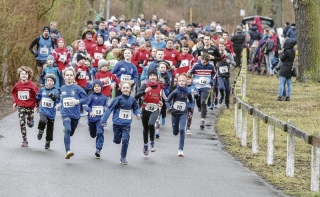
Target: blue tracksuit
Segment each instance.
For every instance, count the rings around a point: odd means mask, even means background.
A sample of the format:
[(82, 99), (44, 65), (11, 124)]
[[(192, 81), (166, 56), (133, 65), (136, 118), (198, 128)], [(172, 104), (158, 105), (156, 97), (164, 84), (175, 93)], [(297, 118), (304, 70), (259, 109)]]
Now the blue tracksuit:
[(136, 66), (132, 63), (131, 62), (129, 63), (124, 60), (120, 61), (114, 66), (114, 67), (111, 72), (117, 76), (117, 78), (121, 80), (121, 81), (132, 80), (136, 83), (138, 79), (138, 72)]
[[(54, 87), (51, 89), (45, 88), (47, 87), (42, 87), (38, 93), (35, 100), (40, 101), (39, 108), (39, 113), (41, 114), (45, 114), (49, 119), (54, 120), (56, 115), (56, 107), (55, 109), (56, 104), (60, 102), (60, 91)], [(54, 102), (49, 95), (51, 93), (52, 93), (56, 99)]]
[(44, 79), (46, 75), (51, 74), (53, 74), (55, 76), (56, 80), (55, 84), (55, 88), (59, 89), (61, 84), (60, 83), (60, 76), (61, 76), (60, 72), (58, 68), (52, 65), (49, 65), (45, 68), (44, 68), (40, 76), (39, 80), (40, 84), (44, 84), (45, 86), (46, 82), (45, 79)]

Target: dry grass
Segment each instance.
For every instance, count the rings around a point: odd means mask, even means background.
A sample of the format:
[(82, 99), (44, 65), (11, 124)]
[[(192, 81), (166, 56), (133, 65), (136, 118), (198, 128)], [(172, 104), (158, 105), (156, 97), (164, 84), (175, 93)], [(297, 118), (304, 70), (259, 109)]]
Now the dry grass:
[[(251, 142), (252, 136), (252, 116), (248, 117), (248, 147), (241, 147), (239, 139), (235, 137), (235, 132), (233, 127), (234, 113), (234, 106), (229, 110), (224, 110), (220, 116), (216, 127), (217, 131), (226, 145), (226, 149), (236, 158), (243, 162), (246, 166), (255, 171), (266, 180), (273, 184), (276, 187), (284, 190), (287, 194), (300, 197), (313, 196), (319, 196), (319, 193), (310, 192), (311, 152), (311, 146), (300, 139), (296, 138), (295, 167), (295, 171), (294, 178), (286, 177), (286, 158), (287, 134), (276, 128), (275, 135), (274, 165), (270, 166), (266, 165), (267, 135), (267, 125), (261, 122), (260, 126), (259, 143), (259, 154), (253, 154), (251, 150), (252, 146)], [(247, 97), (251, 106), (258, 103), (261, 104), (260, 110), (266, 113), (274, 112), (276, 118), (287, 122), (289, 119), (295, 122), (296, 127), (310, 134), (320, 129), (316, 129), (320, 124), (316, 121), (320, 115), (319, 107), (320, 105), (319, 96), (320, 88), (319, 84), (310, 82), (306, 83), (297, 82), (293, 77), (293, 89), (290, 102), (280, 101), (276, 101), (278, 94), (278, 80), (275, 76), (271, 77), (254, 75), (248, 72), (247, 77)]]

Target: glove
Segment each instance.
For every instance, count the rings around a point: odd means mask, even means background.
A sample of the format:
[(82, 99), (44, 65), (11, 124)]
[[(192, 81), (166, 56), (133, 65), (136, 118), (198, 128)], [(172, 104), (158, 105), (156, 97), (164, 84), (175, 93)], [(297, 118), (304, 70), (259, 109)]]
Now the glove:
[(170, 111), (171, 115), (175, 116), (176, 110), (172, 108), (168, 111)]
[(55, 96), (51, 91), (48, 96), (54, 101), (56, 100), (56, 97)]
[(188, 111), (192, 113), (193, 113), (193, 108), (188, 108)]
[(73, 106), (74, 105), (79, 105), (80, 101), (77, 99), (72, 99)]

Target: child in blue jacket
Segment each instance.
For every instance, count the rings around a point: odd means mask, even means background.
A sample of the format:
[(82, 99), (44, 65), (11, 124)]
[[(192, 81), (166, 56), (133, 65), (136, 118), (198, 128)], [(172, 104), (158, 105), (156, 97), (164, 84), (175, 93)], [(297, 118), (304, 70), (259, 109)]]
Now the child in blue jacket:
[[(187, 117), (187, 112), (192, 110), (194, 106), (194, 103), (193, 98), (188, 89), (186, 86), (186, 81), (187, 79), (186, 74), (181, 74), (178, 78), (177, 87), (168, 97), (166, 101), (166, 105), (168, 109), (169, 109), (172, 116), (172, 122), (173, 134), (177, 136), (180, 132), (180, 138), (179, 145), (178, 156), (182, 157), (184, 156), (183, 152), (185, 135), (185, 129)], [(188, 107), (187, 103), (189, 101), (190, 105)]]
[(54, 57), (51, 55), (50, 54), (47, 58), (47, 66), (43, 69), (42, 73), (41, 73), (39, 78), (40, 86), (45, 86), (46, 84), (46, 75), (51, 74), (55, 76), (55, 81), (54, 85), (56, 89), (59, 89), (61, 85), (60, 81), (61, 77), (60, 71), (59, 71), (58, 67), (54, 66)]
[(92, 138), (96, 138), (96, 150), (95, 154), (97, 158), (100, 158), (100, 153), (103, 146), (104, 140), (104, 128), (100, 121), (102, 116), (105, 108), (107, 105), (108, 98), (101, 92), (102, 90), (102, 84), (100, 80), (94, 80), (92, 84), (93, 93), (89, 96), (87, 104), (84, 104), (83, 107), (88, 113), (88, 123), (89, 127), (90, 135)]
[(58, 89), (54, 87), (56, 82), (60, 78), (56, 78), (55, 75), (51, 74), (47, 74), (45, 78), (46, 82), (44, 87), (41, 88), (36, 97), (37, 105), (39, 106), (39, 110), (40, 118), (38, 126), (39, 131), (37, 136), (40, 141), (44, 132), (45, 127), (47, 126), (46, 131), (46, 138), (45, 149), (51, 148), (50, 147), (50, 143), (53, 139), (54, 120), (56, 116), (56, 106), (60, 101), (60, 93)]
[(192, 80), (192, 75), (187, 75), (186, 86), (187, 84), (188, 92), (192, 95), (193, 99), (193, 103), (188, 102), (187, 105), (189, 109), (187, 115), (187, 125), (186, 129), (187, 129), (186, 133), (189, 134), (191, 134), (190, 127), (192, 121), (193, 113), (194, 109), (195, 99), (197, 99), (199, 95), (198, 89), (193, 85)]
[(127, 165), (128, 163), (126, 160), (127, 151), (129, 143), (131, 124), (132, 122), (131, 113), (132, 109), (133, 111), (139, 121), (141, 115), (141, 111), (140, 113), (139, 107), (135, 99), (130, 95), (131, 89), (131, 82), (125, 81), (120, 83), (120, 87), (122, 94), (114, 99), (108, 107), (104, 113), (101, 119), (101, 123), (105, 124), (109, 116), (113, 111), (113, 119), (112, 117), (113, 125), (114, 138), (113, 140), (116, 144), (120, 144), (122, 138), (122, 144), (120, 164)]

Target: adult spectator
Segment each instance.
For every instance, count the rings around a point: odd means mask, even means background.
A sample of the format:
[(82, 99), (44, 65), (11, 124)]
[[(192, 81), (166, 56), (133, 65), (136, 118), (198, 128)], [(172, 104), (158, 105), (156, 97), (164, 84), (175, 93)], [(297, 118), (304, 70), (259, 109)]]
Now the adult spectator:
[(178, 36), (177, 34), (175, 38), (177, 40), (181, 40), (181, 39), (184, 35), (186, 32), (184, 27), (180, 27), (179, 32)]
[(198, 37), (197, 33), (194, 31), (194, 26), (191, 24), (190, 23), (187, 27), (187, 34), (189, 35), (190, 39), (190, 40), (194, 42)]
[(158, 30), (155, 35), (155, 40), (151, 42), (151, 46), (156, 48), (158, 49), (162, 49), (166, 47), (166, 43), (162, 40), (161, 39), (161, 34)]
[(266, 54), (265, 55), (265, 60), (267, 71), (268, 72), (267, 75), (271, 75), (272, 77), (273, 73), (274, 75), (272, 67), (272, 63), (271, 63), (276, 51), (278, 43), (277, 36), (274, 29), (271, 29), (269, 32), (269, 37), (266, 42), (268, 42), (268, 40), (272, 40), (273, 42), (273, 46), (272, 51), (271, 51)]
[(119, 47), (122, 48), (131, 48), (131, 44), (130, 46), (127, 42), (127, 37), (126, 36), (122, 36), (120, 40), (120, 43)]
[(86, 33), (86, 32), (91, 31), (92, 33), (92, 37), (96, 32), (95, 28), (94, 30), (93, 22), (90, 20), (87, 21), (87, 26), (86, 27), (82, 33), (82, 39), (85, 39)]
[(126, 31), (126, 33), (128, 41), (127, 41), (131, 46), (135, 44), (136, 40), (136, 37), (134, 36), (133, 35), (132, 29), (131, 28), (127, 28)]
[(88, 29), (86, 33), (85, 31), (85, 39), (83, 39), (83, 41), (85, 44), (85, 48), (89, 55), (90, 54), (91, 54), (92, 45), (96, 44), (95, 40), (93, 38), (93, 31)]
[(259, 15), (258, 17), (257, 15), (254, 19), (254, 25), (255, 23), (258, 27), (258, 32), (262, 35), (264, 30), (263, 29), (262, 23), (261, 23)]
[(56, 49), (58, 47), (57, 44), (57, 38), (58, 40), (57, 36), (58, 32), (57, 30), (53, 30), (49, 33), (51, 33), (51, 36), (50, 34), (53, 44), (54, 42), (53, 49)]
[(53, 31), (57, 32), (56, 40), (57, 39), (61, 37), (60, 33), (57, 28), (57, 22), (54, 21), (50, 22), (50, 37)]
[(251, 45), (252, 45), (254, 41), (258, 41), (262, 38), (260, 33), (258, 31), (258, 27), (257, 25), (253, 23), (249, 30), (250, 38), (249, 46), (251, 47)]
[[(34, 39), (29, 47), (29, 50), (36, 59), (36, 64), (39, 76), (41, 74), (43, 69), (43, 65), (46, 64), (47, 58), (50, 54), (51, 56), (51, 51), (54, 46), (54, 45), (53, 41), (49, 35), (50, 31), (50, 28), (47, 26), (46, 25), (43, 29), (42, 35), (39, 36)], [(33, 48), (36, 46), (36, 50), (35, 52)]]
[(115, 36), (116, 38), (116, 32), (115, 31), (111, 31), (110, 33), (109, 31), (109, 38), (106, 40), (104, 40), (104, 45), (108, 46), (106, 47), (111, 47), (112, 43), (112, 40)]
[(285, 26), (283, 30), (283, 35), (286, 39), (286, 34), (290, 28), (290, 24), (291, 23), (287, 22), (286, 21)]
[(245, 42), (245, 36), (242, 31), (242, 28), (239, 24), (236, 28), (236, 32), (235, 32), (234, 36), (231, 37), (231, 40), (233, 44), (233, 48), (235, 53), (235, 58), (236, 66), (239, 67), (241, 66), (241, 55)]
[(178, 35), (179, 34), (179, 30), (181, 26), (180, 23), (181, 22), (176, 22), (175, 25), (175, 29), (172, 31), (176, 34), (174, 35)]
[(119, 34), (118, 34), (120, 38), (124, 36), (126, 37), (127, 36), (126, 33), (126, 28), (123, 26), (121, 26), (120, 29)]
[(296, 40), (297, 33), (296, 30), (296, 24), (294, 23), (292, 23), (290, 28), (286, 34), (286, 37), (292, 38)]
[(105, 21), (100, 21), (99, 24), (99, 28), (95, 35), (94, 36), (95, 41), (98, 33), (99, 34), (103, 36), (103, 38), (105, 41), (108, 40), (109, 36), (109, 32), (106, 28)]

